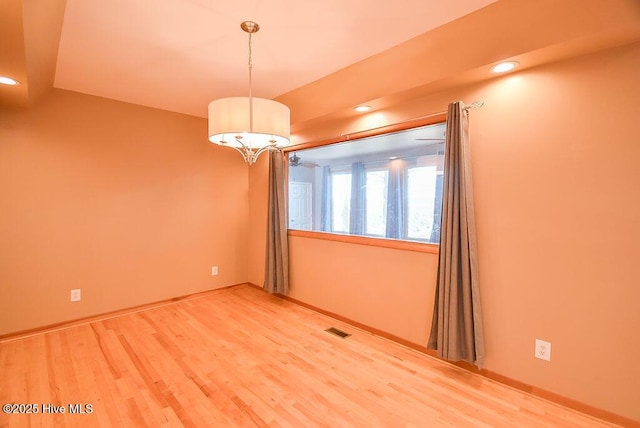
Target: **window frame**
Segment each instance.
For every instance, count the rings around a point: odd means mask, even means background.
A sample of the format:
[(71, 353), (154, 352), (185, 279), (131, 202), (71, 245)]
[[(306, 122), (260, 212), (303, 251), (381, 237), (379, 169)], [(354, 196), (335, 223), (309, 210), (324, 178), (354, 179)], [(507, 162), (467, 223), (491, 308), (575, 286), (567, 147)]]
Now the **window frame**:
[[(429, 238), (414, 237), (410, 236), (410, 230), (411, 226), (410, 221), (407, 221), (404, 227), (403, 235), (406, 240), (410, 240), (420, 242), (427, 242)], [(406, 177), (407, 189), (409, 193), (411, 190), (411, 169), (424, 168), (419, 166), (414, 166), (412, 167), (408, 167), (406, 171)], [(409, 196), (405, 201), (405, 209), (407, 213), (408, 219), (410, 218), (411, 209), (411, 205), (410, 203), (411, 199)], [(432, 167), (436, 169), (435, 178), (436, 183), (437, 181), (437, 164)], [(432, 230), (435, 225), (432, 222)], [(435, 193), (434, 196), (434, 204), (435, 202)]]
[[(332, 183), (333, 188), (336, 188), (335, 178), (339, 176), (349, 176), (349, 186), (345, 186), (346, 189), (348, 189), (348, 197), (346, 198), (347, 212), (348, 214), (350, 211), (351, 189), (351, 185), (352, 175), (351, 170), (343, 170), (332, 171), (330, 179)], [(331, 213), (331, 226), (330, 224), (331, 232), (326, 233), (334, 233), (338, 234), (345, 233), (349, 233), (350, 223), (350, 219), (347, 215), (346, 222), (346, 230), (336, 230), (335, 220), (337, 216), (336, 217), (335, 211)], [(335, 199), (333, 199), (334, 194), (331, 194), (332, 202), (332, 209), (336, 210), (335, 209), (337, 204)]]
[[(365, 210), (363, 232), (363, 236), (378, 238), (384, 238), (383, 234), (379, 234), (367, 233), (368, 226), (367, 215), (369, 213), (368, 204), (368, 199), (365, 195), (365, 206), (367, 207)], [(365, 166), (365, 174), (367, 185), (368, 187), (368, 174), (371, 172), (386, 172), (385, 183), (385, 189), (388, 183), (388, 177), (389, 173), (388, 169), (381, 166)], [(386, 207), (386, 198), (382, 207), (383, 211), (383, 216), (385, 219), (386, 224), (386, 214), (387, 216)]]
[[(287, 229), (288, 236), (309, 238), (356, 244), (434, 254), (439, 254), (439, 244), (433, 243), (376, 237), (368, 235), (352, 235), (329, 232)], [(446, 112), (430, 115), (396, 124), (388, 125), (327, 139), (306, 142), (281, 148), (286, 155), (290, 152), (342, 143), (374, 136), (402, 131), (423, 126), (446, 123)], [(287, 177), (290, 166), (287, 165)], [(287, 193), (288, 191), (288, 178), (287, 180)]]

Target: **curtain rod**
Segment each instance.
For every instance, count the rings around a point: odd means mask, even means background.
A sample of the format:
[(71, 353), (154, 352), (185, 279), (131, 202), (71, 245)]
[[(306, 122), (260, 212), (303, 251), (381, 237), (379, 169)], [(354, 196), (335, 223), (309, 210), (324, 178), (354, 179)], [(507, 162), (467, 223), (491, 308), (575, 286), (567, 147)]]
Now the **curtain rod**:
[[(420, 120), (425, 119), (436, 116), (442, 115), (447, 113), (446, 109), (445, 111), (438, 112), (413, 118), (387, 125), (383, 125), (365, 130), (361, 131), (355, 131), (344, 134), (340, 134), (339, 137), (346, 137), (347, 140), (349, 140), (349, 136), (357, 134), (364, 132), (368, 132), (377, 130), (383, 128), (393, 126), (398, 126)], [(485, 100), (476, 100), (462, 109), (465, 111), (479, 109), (485, 104)]]
[[(333, 137), (329, 137), (313, 140), (282, 148), (284, 152), (299, 150), (307, 147), (303, 146), (314, 146), (320, 142), (332, 141), (331, 144), (336, 143), (350, 141), (351, 137), (355, 135), (373, 133), (377, 130), (386, 128), (402, 126), (403, 125), (441, 115), (446, 115), (447, 111), (442, 111), (409, 119), (391, 124), (384, 125), (360, 131), (355, 131), (337, 135)], [(485, 104), (484, 100), (476, 100), (462, 109), (467, 112), (473, 109), (479, 109)]]
[[(433, 113), (426, 115), (417, 117), (393, 124), (391, 125), (400, 125), (414, 121), (424, 119), (435, 116), (441, 115), (447, 113), (447, 110), (439, 112)], [(466, 106), (462, 109), (465, 111), (482, 108), (481, 107), (485, 104), (485, 100), (477, 100)], [(388, 124), (384, 126), (389, 126)], [(373, 128), (376, 129), (378, 128)]]
[(472, 103), (464, 107), (463, 110), (468, 111), (468, 110), (477, 109), (481, 108), (485, 103), (485, 101), (483, 100), (477, 100)]

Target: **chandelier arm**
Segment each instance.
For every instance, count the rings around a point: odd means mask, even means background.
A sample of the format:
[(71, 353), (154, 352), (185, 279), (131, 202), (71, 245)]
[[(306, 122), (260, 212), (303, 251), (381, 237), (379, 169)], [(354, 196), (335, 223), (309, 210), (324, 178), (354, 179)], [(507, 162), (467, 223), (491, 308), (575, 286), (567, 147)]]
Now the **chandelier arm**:
[(238, 150), (249, 150), (253, 149), (248, 145), (243, 142), (242, 137), (238, 136), (235, 138), (237, 143), (241, 146), (241, 149), (237, 148), (238, 147), (230, 146), (237, 149)]
[(250, 165), (254, 164), (258, 156), (262, 152), (262, 148), (256, 152), (251, 145), (248, 145), (243, 142), (241, 138), (236, 138), (236, 142), (242, 147), (238, 147), (230, 146), (232, 147), (241, 153), (246, 163)]
[(268, 145), (261, 148), (255, 152), (255, 156), (256, 158), (261, 154), (266, 151), (278, 151), (280, 150), (277, 146), (273, 145)]
[(241, 153), (246, 163), (250, 165), (254, 164), (259, 156), (261, 154), (266, 151), (276, 151), (280, 150), (275, 144), (271, 144), (263, 147), (257, 150), (250, 146), (245, 144), (241, 139), (236, 139), (237, 143), (242, 147), (228, 146)]
[(226, 146), (232, 148), (240, 153), (243, 157), (246, 163), (250, 165), (254, 163), (255, 162), (254, 158), (252, 161), (253, 155), (252, 150), (243, 145), (242, 149), (237, 147), (231, 146)]

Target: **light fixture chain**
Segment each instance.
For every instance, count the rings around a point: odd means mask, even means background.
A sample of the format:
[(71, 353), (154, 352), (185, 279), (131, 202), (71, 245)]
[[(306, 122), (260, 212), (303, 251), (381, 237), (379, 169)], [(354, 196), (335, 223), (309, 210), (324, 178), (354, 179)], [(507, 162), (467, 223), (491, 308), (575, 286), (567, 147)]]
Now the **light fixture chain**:
[[(248, 50), (249, 56), (248, 60), (249, 78), (249, 118), (250, 132), (253, 133), (253, 110), (252, 87), (252, 34), (250, 31), (249, 35)], [(251, 142), (248, 143), (251, 144)]]
[(249, 53), (248, 62), (248, 65), (250, 71), (252, 67), (252, 33), (250, 33), (249, 34), (248, 53)]

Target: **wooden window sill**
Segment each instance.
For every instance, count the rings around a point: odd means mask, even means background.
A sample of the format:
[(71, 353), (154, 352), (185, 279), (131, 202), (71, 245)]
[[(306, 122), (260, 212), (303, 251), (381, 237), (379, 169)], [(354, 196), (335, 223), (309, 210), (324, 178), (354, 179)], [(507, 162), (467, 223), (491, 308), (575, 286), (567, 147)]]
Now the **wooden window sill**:
[(435, 254), (439, 254), (439, 245), (435, 244), (407, 241), (379, 238), (364, 236), (347, 235), (314, 231), (292, 230), (288, 230), (288, 236), (302, 237), (349, 243), (361, 245), (366, 245), (387, 248), (418, 252)]

